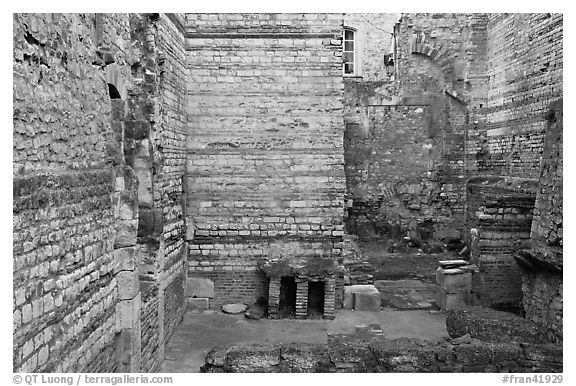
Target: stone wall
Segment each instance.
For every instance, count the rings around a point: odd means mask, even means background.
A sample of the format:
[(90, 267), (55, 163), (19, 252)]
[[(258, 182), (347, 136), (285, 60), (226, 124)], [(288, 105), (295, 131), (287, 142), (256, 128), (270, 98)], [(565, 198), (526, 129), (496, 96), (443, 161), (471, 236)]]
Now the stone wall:
[(487, 154), (478, 170), (485, 174), (489, 174), (538, 178), (546, 123), (544, 115), (548, 107), (549, 103), (561, 97), (563, 89), (562, 81), (563, 59), (562, 37), (563, 31), (563, 14), (490, 14), (488, 24), (489, 83), (486, 131), (482, 150)]
[[(43, 15), (19, 14), (14, 16), (14, 132), (13, 140), (14, 160), (13, 221), (14, 297), (14, 371), (114, 371), (118, 365), (118, 360), (97, 360), (101, 352), (113, 352), (120, 330), (117, 326), (119, 296), (116, 275), (118, 268), (113, 256), (115, 241), (115, 208), (111, 198), (117, 187), (113, 165), (117, 162), (117, 146), (109, 123), (111, 104), (101, 68), (94, 65), (96, 32), (94, 15)], [(119, 16), (118, 31), (125, 25)]]
[(522, 283), (520, 267), (516, 263), (512, 253), (518, 248), (527, 244), (530, 239), (530, 229), (532, 222), (536, 186), (532, 180), (475, 177), (469, 180), (467, 188), (468, 192), (468, 228), (478, 230), (477, 247), (472, 262), (478, 265), (479, 272), (474, 273), (473, 292), (481, 294), (480, 304), (501, 309), (506, 309), (517, 312), (521, 311), (521, 289)]
[[(342, 77), (341, 50), (342, 16), (329, 14), (188, 14), (187, 18), (188, 112), (187, 204), (188, 240), (191, 244), (188, 277), (213, 277), (217, 298), (213, 304), (229, 301), (253, 302), (265, 293), (263, 276), (257, 274), (259, 262), (272, 258), (274, 245), (294, 244), (295, 260), (323, 256), (340, 256), (343, 231), (343, 208), (344, 182), (342, 139)], [(229, 284), (238, 289), (219, 292)]]
[(526, 317), (548, 328), (550, 332), (562, 339), (563, 335), (563, 185), (563, 157), (563, 112), (562, 99), (552, 103), (546, 115), (547, 125), (539, 180), (531, 232), (531, 244), (518, 251), (514, 256), (522, 269), (522, 303)]
[[(363, 21), (377, 35), (388, 27), (396, 32), (392, 47), (395, 61), (394, 73), (390, 78), (382, 66), (377, 66), (380, 76), (376, 79), (369, 70), (366, 77), (345, 79), (345, 117), (348, 135), (370, 138), (372, 134), (371, 124), (376, 111), (386, 111), (393, 105), (403, 112), (402, 119), (384, 119), (382, 128), (391, 136), (397, 134), (399, 139), (409, 134), (401, 152), (396, 144), (379, 152), (377, 148), (389, 142), (383, 142), (378, 146), (357, 146), (354, 140), (347, 142), (346, 154), (369, 154), (377, 164), (388, 164), (391, 176), (380, 176), (353, 163), (347, 166), (349, 203), (352, 207), (349, 223), (351, 231), (362, 232), (355, 223), (362, 220), (362, 212), (378, 221), (370, 220), (377, 233), (385, 233), (388, 224), (381, 222), (382, 214), (395, 215), (385, 208), (403, 213), (402, 225), (406, 234), (407, 223), (414, 222), (421, 226), (427, 224), (432, 217), (436, 219), (433, 232), (435, 239), (459, 238), (464, 228), (465, 194), (465, 178), (470, 157), (467, 150), (469, 123), (482, 119), (481, 109), (485, 107), (486, 49), (486, 14), (403, 14), (396, 26), (392, 23), (376, 25)], [(409, 187), (408, 191), (396, 193), (396, 185), (401, 183)], [(414, 151), (417, 146), (416, 154), (427, 154), (422, 158), (414, 159), (406, 150)], [(419, 177), (415, 180), (412, 172), (405, 181), (406, 170), (418, 170)], [(378, 194), (364, 194), (368, 185)], [(354, 176), (355, 172), (365, 176), (361, 183)], [(367, 45), (379, 50), (372, 42)], [(402, 167), (394, 169), (394, 162)], [(377, 52), (380, 56), (388, 52)], [(362, 14), (354, 17), (362, 19)]]
[[(366, 235), (365, 227), (372, 225), (377, 233), (390, 235), (390, 228), (396, 223), (405, 231), (411, 228), (411, 223), (416, 219), (419, 226), (429, 226), (430, 236), (446, 234), (446, 229), (452, 222), (450, 209), (443, 199), (437, 165), (441, 162), (436, 139), (430, 137), (431, 106), (394, 105), (396, 106), (367, 106), (367, 127), (347, 124), (345, 136), (345, 154), (348, 195), (352, 200), (352, 207), (349, 211), (348, 230), (354, 233)], [(363, 224), (367, 220), (369, 224)]]
[[(14, 371), (76, 371), (105, 372), (150, 370), (163, 361), (163, 345), (184, 313), (183, 289), (184, 273), (184, 225), (182, 187), (185, 163), (184, 138), (184, 36), (177, 15), (141, 14), (19, 14), (14, 16), (14, 324)], [(159, 319), (156, 343), (141, 326), (154, 311)], [(140, 280), (160, 283), (154, 299), (140, 297)], [(141, 352), (155, 352), (156, 358), (141, 362)], [(164, 296), (170, 300), (164, 313)]]
[(200, 371), (207, 372), (253, 373), (383, 373), (400, 372), (404, 373), (439, 372), (506, 372), (533, 372), (537, 373), (552, 372), (562, 372), (562, 345), (498, 342), (494, 343), (484, 342), (476, 339), (460, 340), (456, 339), (449, 342), (429, 342), (416, 339), (402, 338), (393, 340), (378, 338), (370, 341), (355, 340), (339, 341), (330, 341), (326, 344), (239, 345), (215, 348), (207, 355), (205, 364)]

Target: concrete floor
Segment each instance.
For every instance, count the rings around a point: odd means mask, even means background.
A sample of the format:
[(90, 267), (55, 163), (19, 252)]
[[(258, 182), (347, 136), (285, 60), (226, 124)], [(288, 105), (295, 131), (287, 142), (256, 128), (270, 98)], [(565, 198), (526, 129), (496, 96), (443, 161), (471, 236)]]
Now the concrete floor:
[(381, 328), (376, 333), (381, 334), (388, 338), (410, 337), (436, 341), (448, 336), (445, 325), (445, 317), (444, 313), (419, 310), (407, 311), (395, 311), (391, 309), (384, 309), (379, 312), (366, 312), (343, 310), (337, 310), (335, 320), (298, 320), (288, 319), (272, 320), (268, 319), (256, 320), (247, 319), (242, 315), (229, 315), (219, 312), (207, 311), (203, 312), (189, 311), (185, 314), (184, 319), (166, 347), (165, 361), (161, 372), (178, 373), (191, 373), (198, 372), (208, 351), (215, 346), (242, 343), (260, 343), (264, 344), (285, 343), (326, 343), (328, 335), (354, 334), (361, 330)]

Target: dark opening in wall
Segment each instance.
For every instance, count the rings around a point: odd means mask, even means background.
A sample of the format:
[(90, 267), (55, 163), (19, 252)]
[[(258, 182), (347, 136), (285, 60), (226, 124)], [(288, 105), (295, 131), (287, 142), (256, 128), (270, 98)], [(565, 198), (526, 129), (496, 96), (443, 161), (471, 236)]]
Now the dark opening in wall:
[(121, 99), (121, 96), (119, 92), (116, 87), (112, 84), (108, 83), (108, 85), (109, 95), (111, 99)]
[(297, 287), (294, 277), (281, 277), (280, 288), (279, 303), (278, 316), (281, 318), (295, 318), (296, 303), (296, 299)]
[(322, 318), (324, 309), (325, 285), (324, 281), (318, 281), (314, 282), (309, 282), (308, 285), (308, 318)]

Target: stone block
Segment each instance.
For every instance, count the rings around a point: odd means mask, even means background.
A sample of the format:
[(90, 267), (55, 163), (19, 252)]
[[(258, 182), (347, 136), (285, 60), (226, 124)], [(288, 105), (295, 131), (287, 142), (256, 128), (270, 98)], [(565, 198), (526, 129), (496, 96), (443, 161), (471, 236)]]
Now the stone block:
[(354, 311), (369, 311), (380, 312), (380, 293), (376, 292), (377, 293), (371, 293), (362, 292), (354, 294)]
[(367, 293), (369, 294), (378, 293), (378, 292), (377, 288), (373, 285), (351, 285), (349, 291), (350, 291), (354, 293)]
[(208, 310), (209, 308), (209, 303), (210, 303), (208, 298), (187, 298), (186, 300), (188, 307), (188, 308), (196, 310)]
[(185, 296), (195, 298), (214, 298), (214, 283), (212, 280), (204, 278), (188, 278), (186, 283)]
[(350, 287), (344, 287), (343, 306), (344, 309), (347, 309), (352, 310), (354, 307), (354, 293), (349, 290)]
[(114, 247), (117, 248), (132, 246), (136, 244), (138, 229), (138, 219), (132, 219), (130, 220), (119, 220), (118, 222), (116, 236), (114, 242)]
[(465, 307), (468, 302), (469, 293), (447, 293), (441, 289), (438, 289), (436, 295), (436, 302), (438, 307), (442, 310), (446, 311), (454, 309), (461, 308)]
[(137, 271), (119, 271), (116, 276), (118, 284), (118, 288), (119, 298), (122, 300), (129, 299), (133, 299), (140, 291), (140, 286), (139, 275)]
[(136, 270), (140, 263), (140, 259), (135, 247), (125, 247), (123, 248), (115, 249), (113, 252), (114, 256), (114, 260), (120, 264), (120, 270), (127, 271), (131, 271)]
[(463, 271), (459, 269), (452, 270), (443, 270), (439, 275), (439, 286), (444, 292), (452, 294), (459, 293), (469, 293), (472, 288), (472, 273)]
[(141, 295), (139, 292), (133, 299), (127, 300), (121, 300), (119, 303), (119, 308), (120, 328), (125, 329), (129, 329), (133, 328), (135, 324), (139, 321), (140, 317), (141, 303)]
[(119, 218), (124, 220), (137, 219), (139, 212), (138, 202), (138, 198), (135, 192), (129, 191), (123, 191), (118, 194), (118, 201), (116, 202), (117, 208), (117, 213)]

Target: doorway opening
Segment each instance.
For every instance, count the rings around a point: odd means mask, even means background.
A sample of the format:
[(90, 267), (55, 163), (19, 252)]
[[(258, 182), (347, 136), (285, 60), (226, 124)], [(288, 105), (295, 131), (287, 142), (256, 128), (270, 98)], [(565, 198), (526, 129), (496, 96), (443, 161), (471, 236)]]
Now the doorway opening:
[(280, 283), (279, 305), (278, 312), (278, 318), (295, 318), (296, 302), (296, 297), (297, 289), (296, 282), (294, 277), (282, 277)]
[(308, 318), (313, 319), (319, 319), (323, 318), (324, 310), (325, 287), (325, 283), (321, 281), (308, 282), (308, 311), (307, 309)]

